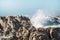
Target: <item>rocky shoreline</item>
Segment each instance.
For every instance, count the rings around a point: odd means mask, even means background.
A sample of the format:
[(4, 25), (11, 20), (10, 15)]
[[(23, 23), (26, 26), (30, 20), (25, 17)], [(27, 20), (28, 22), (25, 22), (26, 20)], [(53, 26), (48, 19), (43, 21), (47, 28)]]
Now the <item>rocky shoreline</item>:
[(0, 16), (0, 40), (60, 40), (60, 28), (59, 27), (55, 28), (50, 27), (48, 28), (35, 28), (34, 25), (33, 27), (29, 18), (24, 16), (2, 16), (4, 17)]

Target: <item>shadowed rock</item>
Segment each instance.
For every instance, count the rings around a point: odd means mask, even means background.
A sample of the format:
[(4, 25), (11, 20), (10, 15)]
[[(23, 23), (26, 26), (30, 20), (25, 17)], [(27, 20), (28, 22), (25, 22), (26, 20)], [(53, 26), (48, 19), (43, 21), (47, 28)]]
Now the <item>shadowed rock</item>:
[(30, 36), (29, 40), (50, 40), (49, 35), (48, 37), (47, 31), (43, 28), (39, 28), (37, 29), (36, 30), (36, 31), (31, 33)]
[(58, 28), (51, 28), (50, 31), (50, 35), (52, 39), (53, 40), (60, 40), (60, 28), (56, 27)]

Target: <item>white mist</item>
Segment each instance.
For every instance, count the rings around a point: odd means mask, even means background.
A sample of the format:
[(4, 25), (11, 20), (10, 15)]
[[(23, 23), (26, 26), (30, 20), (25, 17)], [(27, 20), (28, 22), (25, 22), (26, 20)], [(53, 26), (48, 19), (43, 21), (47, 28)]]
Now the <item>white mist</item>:
[(36, 13), (32, 16), (31, 21), (34, 27), (35, 25), (35, 28), (44, 27), (42, 28), (53, 27), (59, 27), (60, 25), (56, 25), (44, 26), (43, 24), (45, 23), (46, 25), (46, 20), (50, 20), (52, 16), (46, 15), (46, 11), (45, 13), (44, 11), (39, 9)]

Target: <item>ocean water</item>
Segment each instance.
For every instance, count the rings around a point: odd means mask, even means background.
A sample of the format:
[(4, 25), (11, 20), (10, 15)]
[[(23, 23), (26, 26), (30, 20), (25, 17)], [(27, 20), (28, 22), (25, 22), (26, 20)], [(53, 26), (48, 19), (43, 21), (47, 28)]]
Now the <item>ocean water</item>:
[(34, 26), (37, 28), (41, 27), (45, 28), (50, 27), (60, 27), (60, 20), (57, 20), (59, 19), (54, 16), (50, 15), (51, 16), (45, 14), (47, 13), (43, 12), (45, 11), (39, 10), (32, 16), (31, 21), (31, 22), (33, 25)]

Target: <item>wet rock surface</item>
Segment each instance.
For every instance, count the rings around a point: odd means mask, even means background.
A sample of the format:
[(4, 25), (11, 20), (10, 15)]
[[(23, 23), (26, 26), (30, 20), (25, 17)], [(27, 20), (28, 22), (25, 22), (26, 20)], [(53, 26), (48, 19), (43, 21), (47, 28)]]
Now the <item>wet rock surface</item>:
[(0, 40), (60, 40), (60, 28), (59, 27), (55, 28), (35, 28), (34, 25), (33, 27), (29, 18), (24, 16), (5, 16), (7, 17), (3, 16), (5, 17), (0, 16)]

